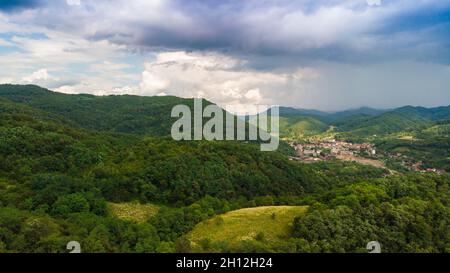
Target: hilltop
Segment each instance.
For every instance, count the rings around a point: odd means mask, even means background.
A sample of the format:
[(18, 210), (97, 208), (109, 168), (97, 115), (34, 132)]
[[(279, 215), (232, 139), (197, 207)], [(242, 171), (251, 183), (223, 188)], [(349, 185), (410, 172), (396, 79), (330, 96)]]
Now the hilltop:
[(193, 252), (230, 252), (239, 252), (246, 248), (253, 247), (255, 251), (260, 250), (276, 249), (282, 247), (285, 241), (290, 237), (293, 230), (292, 223), (294, 218), (306, 213), (308, 207), (302, 206), (261, 206), (261, 207), (241, 209), (222, 214), (200, 223), (186, 236), (191, 242)]

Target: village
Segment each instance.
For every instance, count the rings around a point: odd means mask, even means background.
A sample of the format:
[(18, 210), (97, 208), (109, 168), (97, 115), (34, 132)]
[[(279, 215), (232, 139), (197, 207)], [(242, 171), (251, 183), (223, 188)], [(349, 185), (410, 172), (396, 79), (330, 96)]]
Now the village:
[(295, 156), (292, 156), (288, 159), (295, 161), (300, 161), (306, 163), (310, 163), (335, 159), (350, 161), (354, 161), (363, 164), (370, 165), (381, 168), (386, 168), (385, 164), (383, 159), (392, 159), (400, 163), (405, 168), (411, 171), (418, 172), (444, 173), (444, 171), (433, 168), (423, 168), (422, 162), (418, 161), (418, 162), (399, 153), (391, 154), (377, 153), (375, 145), (370, 143), (352, 143), (340, 140), (332, 139), (321, 139), (323, 140), (304, 142), (290, 141), (289, 144), (295, 151)]
[(359, 143), (351, 143), (343, 141), (332, 139), (326, 139), (320, 141), (304, 143), (295, 142), (289, 142), (289, 144), (296, 152), (296, 156), (289, 158), (292, 160), (297, 160), (307, 162), (312, 162), (324, 160), (329, 160), (334, 158), (345, 157), (351, 157), (360, 155), (366, 157), (375, 157), (376, 153), (376, 150), (373, 144), (367, 143), (357, 144)]
[(400, 163), (400, 165), (409, 170), (409, 171), (425, 173), (431, 173), (444, 174), (445, 170), (429, 167), (425, 167), (422, 161), (417, 161), (400, 153), (391, 153), (386, 155), (386, 157)]

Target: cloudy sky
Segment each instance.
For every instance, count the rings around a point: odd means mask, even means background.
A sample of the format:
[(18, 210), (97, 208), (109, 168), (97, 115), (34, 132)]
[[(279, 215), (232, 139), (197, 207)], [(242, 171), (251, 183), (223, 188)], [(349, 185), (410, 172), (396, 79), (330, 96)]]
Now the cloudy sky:
[(160, 95), (173, 95), (185, 97), (204, 97), (221, 105), (274, 104), (333, 111), (364, 106), (388, 108), (406, 105), (438, 106), (450, 104), (450, 0), (226, 0), (36, 0), (1, 0), (0, 5), (0, 83), (36, 84), (61, 92), (70, 93)]

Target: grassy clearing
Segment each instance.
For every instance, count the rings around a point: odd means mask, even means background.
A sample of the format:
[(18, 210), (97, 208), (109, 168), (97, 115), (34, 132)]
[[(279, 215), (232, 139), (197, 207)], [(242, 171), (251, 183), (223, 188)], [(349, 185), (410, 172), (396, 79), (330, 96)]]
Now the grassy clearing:
[(213, 252), (218, 252), (228, 250), (239, 249), (239, 245), (246, 242), (259, 242), (267, 246), (278, 246), (283, 245), (283, 240), (287, 238), (291, 232), (293, 219), (297, 216), (306, 212), (307, 207), (303, 206), (267, 206), (263, 207), (249, 208), (232, 211), (227, 213), (202, 222), (195, 227), (194, 230), (189, 233), (187, 237), (191, 242), (191, 247), (194, 252), (200, 252), (204, 251)]
[(379, 168), (386, 168), (385, 164), (382, 161), (378, 160), (365, 158), (352, 155), (340, 155), (336, 156), (336, 158), (341, 160), (348, 161), (352, 161), (356, 162), (360, 164), (368, 165)]
[(159, 211), (159, 206), (151, 204), (142, 204), (135, 202), (131, 202), (127, 203), (108, 203), (108, 207), (111, 214), (122, 220), (127, 220), (139, 222), (143, 222), (149, 219), (150, 217), (155, 215)]

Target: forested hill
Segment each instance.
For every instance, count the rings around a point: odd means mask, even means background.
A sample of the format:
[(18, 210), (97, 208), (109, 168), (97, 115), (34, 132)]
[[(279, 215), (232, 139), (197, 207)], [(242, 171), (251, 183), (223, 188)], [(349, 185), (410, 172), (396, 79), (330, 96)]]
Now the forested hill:
[[(57, 197), (47, 197), (43, 204), (41, 198), (33, 199), (36, 193), (35, 182), (42, 186), (63, 180), (73, 183), (59, 194), (69, 193), (74, 189), (87, 189), (82, 185), (89, 185), (100, 192), (103, 198), (116, 201), (140, 200), (171, 204), (190, 204), (208, 195), (223, 198), (250, 198), (267, 195), (276, 196), (295, 196), (314, 191), (321, 187), (327, 188), (330, 182), (312, 176), (310, 169), (288, 161), (286, 157), (277, 152), (263, 153), (259, 151), (259, 145), (247, 143), (195, 141), (177, 142), (167, 137), (155, 137), (138, 134), (129, 134), (98, 130), (87, 129), (83, 120), (78, 114), (88, 117), (93, 111), (91, 122), (102, 124), (115, 124), (110, 119), (120, 118), (112, 105), (116, 103), (118, 108), (127, 109), (127, 98), (136, 103), (141, 98), (128, 96), (114, 97), (97, 97), (86, 95), (63, 95), (33, 86), (2, 86), (0, 101), (0, 188), (6, 190), (1, 192), (0, 204), (37, 208), (46, 205), (44, 211), (51, 212), (53, 204)], [(162, 108), (167, 110), (171, 104), (160, 102), (190, 101), (170, 97), (142, 99), (144, 105), (156, 105), (151, 111)], [(98, 103), (104, 111), (97, 111), (94, 106)], [(104, 106), (112, 100), (110, 111)], [(141, 114), (142, 118), (155, 119), (154, 117)], [(22, 202), (28, 198), (30, 202), (27, 206)], [(67, 108), (57, 104), (60, 100)], [(383, 173), (375, 170), (376, 175)], [(164, 121), (159, 120), (157, 125)]]
[[(179, 142), (166, 138), (90, 130), (81, 127), (70, 119), (73, 113), (69, 111), (64, 116), (28, 106), (36, 104), (43, 109), (51, 106), (62, 111), (55, 103), (60, 99), (70, 106), (70, 100), (82, 100), (87, 95), (71, 96), (57, 94), (29, 86), (27, 91), (16, 96), (3, 90), (4, 95), (28, 104), (14, 102), (0, 97), (0, 205), (47, 214), (57, 218), (64, 218), (73, 213), (88, 212), (101, 216), (105, 215), (104, 200), (119, 202), (138, 200), (142, 202), (154, 202), (171, 206), (194, 203), (208, 196), (230, 200), (240, 199), (249, 200), (265, 196), (276, 198), (298, 198), (306, 194), (317, 193), (361, 177), (381, 177), (385, 171), (369, 167), (354, 171), (349, 165), (350, 175), (344, 174), (338, 179), (314, 168), (289, 161), (285, 156), (276, 152), (261, 153), (258, 145), (234, 142), (183, 141)], [(44, 97), (51, 97), (52, 103), (47, 103)], [(69, 200), (75, 204), (68, 205)], [(344, 173), (347, 167), (343, 166)]]
[[(171, 96), (155, 97), (146, 97), (126, 95), (116, 96), (96, 96), (85, 94), (72, 95), (54, 92), (34, 85), (0, 85), (0, 97), (17, 103), (21, 103), (40, 110), (59, 115), (85, 128), (100, 131), (108, 131), (146, 135), (159, 136), (169, 136), (171, 127), (174, 120), (171, 119), (171, 111), (174, 105), (183, 104), (192, 107), (193, 100), (180, 98)], [(204, 105), (211, 103), (204, 101)]]
[[(175, 120), (169, 116), (173, 106), (180, 104), (188, 105), (192, 110), (193, 100), (169, 96), (144, 97), (127, 95), (115, 96), (96, 96), (85, 94), (70, 95), (55, 92), (33, 85), (0, 85), (0, 98), (23, 104), (56, 115), (87, 129), (94, 130), (157, 136), (169, 136), (171, 127)], [(380, 135), (407, 130), (416, 130), (430, 127), (443, 120), (450, 118), (450, 106), (431, 108), (407, 106), (391, 110), (378, 110), (365, 107), (357, 109), (332, 113), (310, 110), (280, 107), (281, 122), (280, 126), (281, 136), (288, 136), (309, 135), (324, 132), (331, 126), (335, 126), (339, 132), (344, 132), (353, 137), (365, 137), (375, 135)], [(212, 103), (204, 100), (204, 106)]]
[[(66, 243), (75, 240), (81, 243), (83, 252), (190, 252), (189, 245), (185, 237), (198, 223), (215, 215), (241, 208), (269, 205), (306, 205), (308, 209), (286, 224), (288, 237), (279, 239), (284, 243), (275, 248), (261, 235), (256, 242), (250, 234), (239, 251), (250, 252), (357, 252), (370, 240), (382, 241), (385, 252), (439, 252), (450, 251), (448, 232), (450, 221), (448, 175), (410, 173), (406, 176), (387, 176), (386, 170), (354, 163), (337, 161), (305, 164), (290, 160), (280, 152), (261, 152), (257, 144), (228, 141), (175, 141), (166, 136), (171, 127), (170, 110), (174, 104), (193, 102), (173, 97), (157, 97), (69, 95), (56, 93), (34, 86), (0, 85), (0, 252), (67, 252)], [(127, 207), (138, 202), (143, 206), (157, 206), (160, 211), (140, 222), (122, 219), (111, 211), (111, 206)], [(299, 128), (324, 129), (323, 123), (306, 124), (311, 120), (289, 117)], [(423, 133), (446, 136), (448, 130), (446, 124), (438, 124)], [(269, 228), (282, 215), (272, 215), (265, 220)], [(220, 251), (234, 251), (220, 242)], [(208, 249), (208, 241), (201, 244)]]
[(309, 110), (290, 108), (280, 108), (281, 123), (280, 128), (282, 136), (294, 138), (322, 133), (326, 131), (332, 126), (336, 132), (341, 133), (344, 138), (348, 137), (352, 139), (362, 141), (375, 135), (381, 136), (404, 131), (420, 131), (433, 126), (444, 123), (448, 123), (450, 116), (450, 106), (445, 106), (432, 108), (405, 106), (399, 108), (388, 110), (381, 110), (364, 107), (359, 109), (330, 113), (322, 112), (314, 110)]

